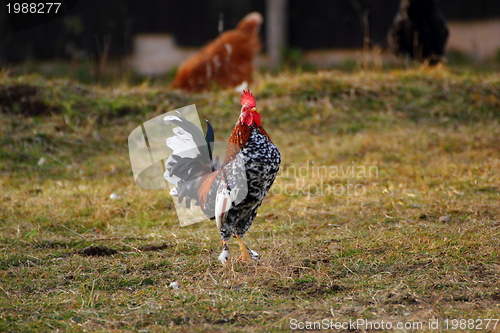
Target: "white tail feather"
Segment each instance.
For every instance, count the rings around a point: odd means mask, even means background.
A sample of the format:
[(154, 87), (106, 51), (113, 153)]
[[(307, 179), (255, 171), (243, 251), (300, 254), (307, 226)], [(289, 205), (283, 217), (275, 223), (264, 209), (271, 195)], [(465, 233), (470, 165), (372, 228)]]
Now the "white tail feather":
[(194, 140), (192, 135), (181, 128), (177, 127), (173, 129), (175, 136), (167, 138), (166, 143), (169, 148), (172, 149), (174, 155), (177, 155), (183, 158), (186, 157), (194, 158), (200, 153), (199, 149)]
[[(174, 197), (178, 196), (178, 194), (177, 187), (173, 187), (170, 191), (170, 195)], [(167, 178), (166, 174), (165, 177), (166, 178)], [(168, 178), (167, 181), (169, 181)], [(168, 177), (171, 178), (173, 177)], [(175, 185), (177, 184), (176, 182)]]
[(166, 122), (175, 120), (176, 121), (182, 121), (180, 117), (178, 116), (173, 116), (169, 115), (164, 117), (164, 121), (166, 121)]
[[(170, 183), (174, 185), (178, 185), (177, 184), (181, 179), (173, 174), (171, 177), (168, 169), (164, 172), (164, 178)], [(165, 162), (165, 166), (167, 167), (173, 160), (173, 158), (171, 155)], [(178, 189), (174, 188), (170, 191), (170, 193), (172, 196), (177, 196), (177, 190)]]
[(221, 229), (223, 223), (227, 215), (227, 213), (231, 206), (231, 195), (230, 191), (226, 188), (223, 188), (222, 191), (218, 191), (217, 196), (216, 194), (215, 211), (216, 224), (219, 230), (220, 229)]

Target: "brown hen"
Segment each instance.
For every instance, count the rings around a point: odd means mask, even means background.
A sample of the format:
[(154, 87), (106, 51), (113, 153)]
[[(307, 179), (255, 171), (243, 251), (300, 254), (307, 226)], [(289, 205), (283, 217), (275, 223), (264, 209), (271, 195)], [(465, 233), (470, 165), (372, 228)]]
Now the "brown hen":
[(198, 53), (189, 58), (180, 65), (173, 83), (173, 87), (193, 92), (197, 92), (209, 89), (214, 85), (224, 88), (236, 87), (244, 82), (248, 84), (252, 82), (253, 66), (253, 60), (255, 55), (260, 51), (261, 47), (259, 35), (260, 27), (263, 21), (262, 15), (256, 11), (247, 15), (241, 20), (236, 28), (225, 32), (207, 45)]

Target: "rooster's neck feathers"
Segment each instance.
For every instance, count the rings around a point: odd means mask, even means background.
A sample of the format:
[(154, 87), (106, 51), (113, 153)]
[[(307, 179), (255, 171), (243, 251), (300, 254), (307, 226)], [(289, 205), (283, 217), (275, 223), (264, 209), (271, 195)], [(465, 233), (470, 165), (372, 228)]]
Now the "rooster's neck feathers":
[(233, 130), (228, 142), (229, 143), (227, 152), (226, 154), (225, 163), (231, 161), (246, 144), (251, 135), (253, 131), (258, 131), (266, 137), (271, 141), (270, 137), (266, 132), (263, 127), (256, 125), (249, 126), (239, 121), (238, 121)]

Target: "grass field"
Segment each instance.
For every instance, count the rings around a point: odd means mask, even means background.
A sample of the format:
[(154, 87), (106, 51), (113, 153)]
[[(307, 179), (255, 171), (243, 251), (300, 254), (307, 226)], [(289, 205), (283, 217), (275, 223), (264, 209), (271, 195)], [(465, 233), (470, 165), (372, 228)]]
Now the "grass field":
[[(221, 241), (212, 221), (185, 227), (179, 225), (170, 195), (165, 191), (140, 189), (134, 184), (128, 156), (127, 134), (147, 119), (195, 102), (201, 117), (211, 121), (219, 141), (226, 140), (239, 114), (238, 94), (229, 90), (190, 95), (158, 86), (143, 85), (100, 88), (63, 80), (48, 81), (38, 77), (0, 77), (0, 185), (0, 331), (13, 332), (57, 331), (222, 332), (286, 331), (314, 321), (342, 322), (356, 319), (407, 324), (400, 331), (410, 331), (410, 327), (429, 330), (429, 322), (466, 332), (471, 326), (493, 331), (500, 327), (483, 319), (500, 319), (500, 73), (479, 74), (445, 68), (429, 69), (423, 68), (405, 71), (282, 73), (277, 76), (259, 75), (254, 90), (265, 128), (282, 152), (282, 171), (246, 237), (249, 246), (261, 253), (262, 261), (251, 263), (230, 262), (225, 268), (217, 261)], [(238, 245), (232, 241), (230, 249), (235, 259)]]

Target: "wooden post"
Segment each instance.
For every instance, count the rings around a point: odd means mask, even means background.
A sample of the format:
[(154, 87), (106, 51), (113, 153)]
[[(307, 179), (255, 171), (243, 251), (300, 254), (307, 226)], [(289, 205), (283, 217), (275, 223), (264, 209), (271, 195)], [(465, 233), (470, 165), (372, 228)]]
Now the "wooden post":
[(268, 65), (272, 68), (276, 68), (279, 66), (281, 59), (281, 53), (286, 44), (286, 40), (287, 36), (286, 32), (287, 28), (287, 0), (267, 0), (266, 5), (266, 15), (265, 19), (266, 23), (266, 46), (270, 61)]

